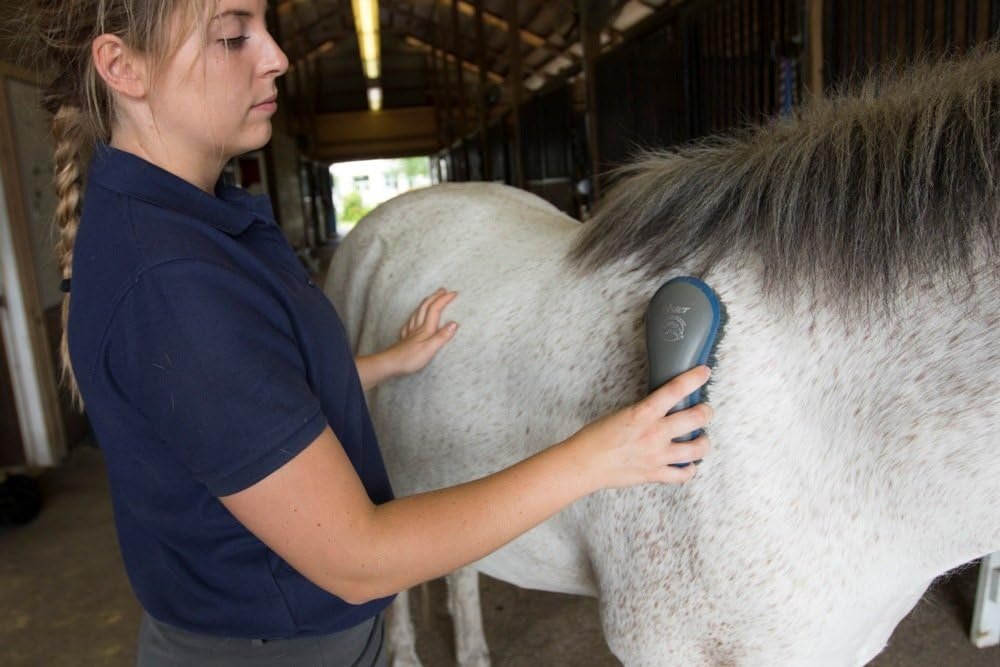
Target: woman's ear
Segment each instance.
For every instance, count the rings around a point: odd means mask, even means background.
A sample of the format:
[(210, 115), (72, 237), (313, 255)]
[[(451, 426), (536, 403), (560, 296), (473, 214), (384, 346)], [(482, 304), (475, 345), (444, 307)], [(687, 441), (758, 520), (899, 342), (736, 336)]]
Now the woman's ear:
[(138, 99), (144, 98), (148, 91), (147, 71), (145, 61), (125, 45), (119, 37), (108, 34), (102, 34), (93, 41), (92, 48), (92, 61), (98, 73), (109, 88), (129, 98)]

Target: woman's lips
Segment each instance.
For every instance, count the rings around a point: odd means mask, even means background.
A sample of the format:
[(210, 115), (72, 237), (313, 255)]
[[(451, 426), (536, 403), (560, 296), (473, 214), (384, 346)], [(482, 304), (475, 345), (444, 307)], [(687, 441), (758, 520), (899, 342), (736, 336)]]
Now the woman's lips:
[(276, 100), (269, 100), (253, 106), (253, 109), (271, 113), (275, 112), (277, 109), (277, 104)]

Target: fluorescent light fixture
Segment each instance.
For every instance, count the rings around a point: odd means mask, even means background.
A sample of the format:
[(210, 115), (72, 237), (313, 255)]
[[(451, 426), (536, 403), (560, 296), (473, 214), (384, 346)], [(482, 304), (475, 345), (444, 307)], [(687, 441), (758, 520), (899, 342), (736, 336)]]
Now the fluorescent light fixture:
[(361, 58), (365, 75), (369, 79), (374, 80), (380, 78), (379, 20), (377, 0), (352, 0), (352, 5)]
[(375, 87), (370, 87), (367, 89), (369, 105), (370, 110), (375, 111), (381, 110), (382, 106), (382, 88), (377, 86)]

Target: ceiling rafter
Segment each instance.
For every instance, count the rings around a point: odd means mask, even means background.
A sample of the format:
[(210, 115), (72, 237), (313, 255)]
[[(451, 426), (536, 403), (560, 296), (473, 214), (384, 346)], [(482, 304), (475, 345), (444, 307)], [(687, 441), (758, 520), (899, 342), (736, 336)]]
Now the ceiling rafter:
[[(483, 73), (494, 85), (509, 82), (510, 43), (513, 38), (522, 44), (525, 65), (521, 71), (522, 81), (529, 91), (537, 91), (551, 81), (574, 75), (582, 67), (583, 57), (577, 28), (568, 28), (570, 10), (567, 5), (554, 10), (542, 0), (532, 3), (519, 18), (482, 9), (482, 23), (477, 22), (477, 2), (469, 0), (380, 0), (380, 19), (384, 31), (413, 49), (427, 53), (434, 50), (455, 67), (456, 60), (463, 71), (478, 74), (480, 70), (478, 59), (470, 56), (481, 48), (488, 53)], [(293, 62), (292, 68), (307, 67), (309, 72), (318, 75), (316, 60), (353, 37), (353, 12), (349, 0), (269, 0), (282, 28), (281, 41)], [(611, 16), (599, 30), (599, 51), (613, 50), (633, 30), (633, 24), (626, 21), (616, 30)], [(632, 8), (648, 8), (655, 13), (666, 7), (682, 4), (685, 0), (633, 0)], [(471, 35), (470, 25), (477, 31), (480, 25), (487, 30), (483, 48)], [(451, 18), (454, 14), (461, 18), (457, 32)], [(502, 41), (500, 49), (491, 45)], [(629, 4), (622, 3), (619, 10)]]
[[(436, 26), (435, 22), (431, 19), (416, 15), (412, 10), (412, 3), (389, 0), (389, 8), (396, 14), (415, 23), (421, 24), (424, 29), (423, 34), (429, 36), (433, 33), (431, 26)], [(389, 28), (396, 34), (405, 37), (411, 37), (430, 48), (434, 48), (445, 51), (453, 56), (455, 55), (452, 51), (441, 45), (434, 43), (438, 40), (432, 39), (431, 41), (406, 29)], [(468, 40), (463, 40), (463, 51), (466, 51), (470, 43)], [(492, 50), (491, 55), (495, 57), (490, 59), (495, 62), (498, 52)], [(487, 71), (501, 77), (491, 69), (487, 66)], [(405, 6), (411, 7), (408, 11), (402, 8)], [(472, 62), (467, 60), (462, 56), (464, 62)]]
[[(408, 44), (429, 53), (433, 49), (437, 50), (443, 53), (445, 58), (451, 65), (455, 63), (456, 55), (450, 51), (433, 45), (413, 35), (406, 35), (403, 40)], [(478, 74), (479, 68), (476, 64), (462, 58), (460, 60), (462, 68), (472, 73)], [(503, 83), (505, 79), (502, 75), (487, 68), (487, 78), (495, 83)]]
[[(549, 39), (524, 28), (520, 28), (520, 34), (522, 42), (526, 43), (536, 48), (551, 46)], [(483, 14), (483, 23), (499, 29), (507, 33), (511, 33), (511, 24), (505, 19), (484, 9)], [(458, 0), (457, 4), (459, 12), (465, 16), (475, 18), (476, 13), (474, 4), (463, 0)], [(437, 4), (451, 6), (451, 0), (436, 0)]]
[[(283, 45), (287, 51), (288, 44), (293, 44), (297, 47), (292, 56), (294, 61), (303, 60), (321, 47), (309, 48), (309, 41), (305, 38), (306, 32), (314, 26), (304, 26), (300, 24), (297, 16), (294, 11), (295, 0), (286, 0), (277, 6), (279, 14), (289, 15), (294, 26), (290, 34), (283, 34)], [(331, 18), (339, 17), (342, 19), (340, 29), (342, 38), (348, 31), (348, 25), (344, 13), (342, 3), (338, 2), (334, 8), (320, 15), (314, 23), (318, 24)], [(334, 37), (323, 42), (333, 41)]]

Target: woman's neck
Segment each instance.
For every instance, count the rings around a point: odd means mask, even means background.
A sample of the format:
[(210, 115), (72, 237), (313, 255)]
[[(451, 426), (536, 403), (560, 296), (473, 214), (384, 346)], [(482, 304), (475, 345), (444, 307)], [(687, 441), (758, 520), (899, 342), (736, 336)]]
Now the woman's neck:
[(110, 146), (133, 154), (196, 186), (214, 197), (215, 187), (224, 165), (224, 160), (217, 156), (210, 159), (195, 155), (195, 150), (188, 150), (182, 145), (168, 145), (160, 136), (155, 136), (150, 140), (129, 131), (125, 128), (116, 128), (112, 135)]

